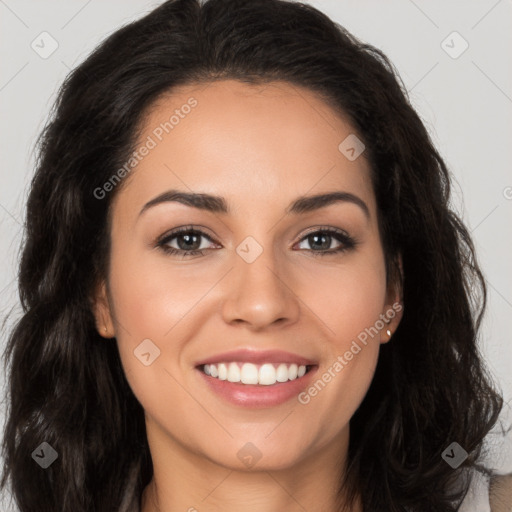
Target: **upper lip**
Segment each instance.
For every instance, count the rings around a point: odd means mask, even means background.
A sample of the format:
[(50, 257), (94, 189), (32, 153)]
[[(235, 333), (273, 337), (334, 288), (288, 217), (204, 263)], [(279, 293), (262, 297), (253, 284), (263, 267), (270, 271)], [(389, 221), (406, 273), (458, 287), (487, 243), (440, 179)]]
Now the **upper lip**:
[(307, 358), (286, 351), (278, 350), (241, 349), (235, 350), (214, 355), (197, 362), (196, 366), (201, 366), (207, 364), (213, 364), (227, 362), (246, 362), (255, 364), (272, 363), (287, 363), (301, 365), (315, 365), (315, 362)]

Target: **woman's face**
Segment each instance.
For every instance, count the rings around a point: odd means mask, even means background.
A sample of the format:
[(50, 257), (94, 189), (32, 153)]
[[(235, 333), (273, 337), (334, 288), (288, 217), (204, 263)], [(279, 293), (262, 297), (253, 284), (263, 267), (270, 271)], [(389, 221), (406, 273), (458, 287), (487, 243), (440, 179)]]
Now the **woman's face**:
[[(104, 288), (99, 291), (95, 313), (101, 334), (116, 337), (126, 377), (146, 413), (148, 440), (163, 453), (182, 453), (233, 468), (284, 469), (326, 451), (346, 450), (349, 421), (364, 397), (374, 374), (380, 343), (388, 341), (387, 329), (395, 330), (400, 314), (393, 305), (399, 296), (386, 287), (385, 261), (378, 229), (376, 205), (368, 166), (352, 128), (311, 92), (282, 82), (256, 86), (229, 80), (178, 88), (149, 111), (133, 160), (127, 161), (125, 182), (112, 204), (111, 249), (107, 299)], [(338, 200), (306, 199), (336, 193)], [(175, 192), (196, 198), (173, 200)], [(185, 227), (189, 232), (172, 234)], [(187, 250), (203, 252), (186, 255)], [(239, 377), (247, 383), (234, 383)]]

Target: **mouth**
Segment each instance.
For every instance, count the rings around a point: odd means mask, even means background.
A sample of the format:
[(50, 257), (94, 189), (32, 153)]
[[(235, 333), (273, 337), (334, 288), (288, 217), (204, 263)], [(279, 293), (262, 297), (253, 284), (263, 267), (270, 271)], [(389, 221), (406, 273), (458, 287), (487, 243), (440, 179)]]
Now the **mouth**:
[(269, 386), (280, 384), (299, 379), (313, 369), (314, 365), (298, 365), (294, 363), (265, 363), (260, 365), (244, 362), (225, 362), (216, 364), (205, 364), (198, 367), (205, 375), (223, 381), (248, 385)]
[(310, 383), (319, 366), (317, 363), (297, 355), (280, 351), (267, 351), (239, 350), (231, 353), (220, 354), (202, 361), (195, 365), (195, 369), (208, 390), (221, 399), (239, 407), (266, 408), (277, 406), (297, 397)]

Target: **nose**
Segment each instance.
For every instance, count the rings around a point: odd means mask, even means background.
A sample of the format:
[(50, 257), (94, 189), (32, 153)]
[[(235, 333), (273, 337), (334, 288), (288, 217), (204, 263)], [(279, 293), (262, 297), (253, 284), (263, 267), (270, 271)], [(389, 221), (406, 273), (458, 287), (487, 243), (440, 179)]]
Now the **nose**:
[(237, 254), (235, 256), (235, 264), (228, 278), (226, 297), (223, 304), (222, 313), (225, 322), (232, 324), (244, 324), (252, 330), (261, 330), (274, 324), (278, 325), (292, 324), (298, 320), (300, 311), (300, 300), (293, 290), (293, 284), (290, 272), (284, 273), (282, 265), (280, 267), (275, 260), (275, 251), (265, 248), (255, 261), (249, 263)]

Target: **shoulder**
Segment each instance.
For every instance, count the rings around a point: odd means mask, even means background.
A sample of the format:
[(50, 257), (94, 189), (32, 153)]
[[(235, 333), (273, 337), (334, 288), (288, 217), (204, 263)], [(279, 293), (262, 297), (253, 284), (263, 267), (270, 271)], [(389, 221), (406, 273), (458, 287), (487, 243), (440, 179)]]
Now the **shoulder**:
[(484, 440), (481, 465), (482, 469), (476, 469), (472, 470), (470, 488), (459, 510), (461, 512), (510, 512), (512, 508), (512, 407), (505, 403), (498, 422)]

